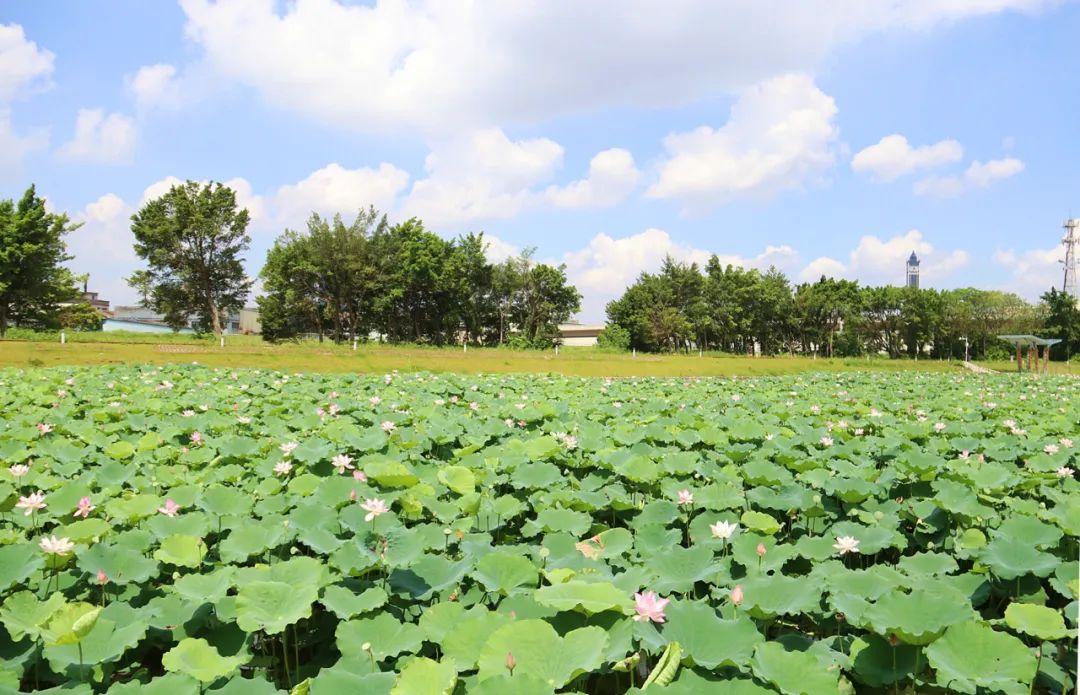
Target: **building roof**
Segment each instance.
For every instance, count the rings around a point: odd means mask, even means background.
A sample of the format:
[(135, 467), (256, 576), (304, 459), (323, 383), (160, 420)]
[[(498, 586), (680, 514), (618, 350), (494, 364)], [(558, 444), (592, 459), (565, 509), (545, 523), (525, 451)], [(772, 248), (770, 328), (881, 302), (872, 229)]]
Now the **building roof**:
[(919, 265), (919, 260), (914, 250), (912, 252), (907, 262), (907, 263), (913, 265)]
[(594, 325), (576, 324), (573, 323), (569, 324), (562, 324), (558, 326), (559, 332), (561, 337), (596, 337), (606, 327), (603, 325)]

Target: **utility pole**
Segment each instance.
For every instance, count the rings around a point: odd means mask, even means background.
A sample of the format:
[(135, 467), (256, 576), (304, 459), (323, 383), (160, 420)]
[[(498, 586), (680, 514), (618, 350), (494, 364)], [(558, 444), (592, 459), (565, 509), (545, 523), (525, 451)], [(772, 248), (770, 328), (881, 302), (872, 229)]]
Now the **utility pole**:
[(1080, 303), (1080, 291), (1077, 284), (1077, 267), (1076, 248), (1080, 243), (1080, 219), (1073, 218), (1065, 221), (1063, 225), (1065, 233), (1061, 241), (1065, 248), (1063, 292), (1073, 297), (1074, 301)]

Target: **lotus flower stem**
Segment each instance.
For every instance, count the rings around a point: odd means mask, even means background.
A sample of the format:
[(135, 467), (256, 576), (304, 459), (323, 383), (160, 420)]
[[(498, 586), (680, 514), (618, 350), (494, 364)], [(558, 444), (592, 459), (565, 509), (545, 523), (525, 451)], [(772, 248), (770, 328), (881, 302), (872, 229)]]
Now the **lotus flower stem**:
[(1030, 684), (1029, 685), (1029, 695), (1033, 694), (1035, 682), (1038, 677), (1039, 669), (1041, 666), (1042, 649), (1041, 645), (1036, 648), (1037, 659), (1037, 663), (1034, 675)]
[(296, 669), (297, 673), (297, 677), (299, 680), (299, 650), (298, 641), (297, 626), (295, 623), (293, 626), (293, 636), (294, 658), (294, 665)]
[(78, 652), (79, 656), (80, 670), (80, 680), (85, 681), (85, 679), (83, 653), (80, 639), (77, 643)]
[(286, 674), (286, 681), (287, 687), (291, 688), (292, 684), (292, 678), (289, 663), (287, 643), (287, 628), (282, 631), (281, 642), (283, 661)]

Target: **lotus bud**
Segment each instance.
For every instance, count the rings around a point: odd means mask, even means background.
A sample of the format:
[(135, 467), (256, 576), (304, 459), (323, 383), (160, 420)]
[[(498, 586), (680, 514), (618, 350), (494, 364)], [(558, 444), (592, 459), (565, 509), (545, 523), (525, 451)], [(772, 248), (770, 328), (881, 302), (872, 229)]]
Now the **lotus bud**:
[(766, 556), (767, 550), (763, 543), (759, 543), (756, 548), (756, 551), (759, 557)]
[(730, 596), (733, 605), (738, 606), (743, 602), (744, 596), (743, 590), (741, 585), (736, 585), (733, 589)]
[(98, 569), (97, 578), (98, 583), (104, 585), (108, 580), (106, 573), (102, 570)]
[(514, 669), (516, 666), (516, 661), (512, 653), (513, 652), (507, 652), (505, 663), (506, 667), (510, 673), (512, 677)]

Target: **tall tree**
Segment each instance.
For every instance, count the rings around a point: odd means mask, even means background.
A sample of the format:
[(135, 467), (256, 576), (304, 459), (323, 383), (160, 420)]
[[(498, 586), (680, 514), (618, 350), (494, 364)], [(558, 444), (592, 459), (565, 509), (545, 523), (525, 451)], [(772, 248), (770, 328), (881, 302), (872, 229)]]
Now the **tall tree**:
[(145, 204), (131, 219), (137, 255), (148, 263), (149, 268), (134, 272), (127, 282), (139, 291), (147, 305), (164, 315), (166, 323), (176, 329), (185, 327), (193, 318), (199, 328), (221, 334), (223, 318), (242, 307), (252, 283), (244, 273), (242, 253), (249, 248), (250, 238), (246, 233), (249, 217), (247, 210), (238, 208), (234, 190), (218, 183), (200, 184), (192, 181), (173, 186), (166, 194)]
[(1051, 353), (1057, 360), (1069, 360), (1073, 354), (1080, 352), (1080, 309), (1075, 298), (1069, 294), (1052, 287), (1049, 292), (1043, 294), (1041, 298), (1046, 308), (1046, 318), (1043, 328), (1040, 332), (1044, 337), (1059, 338), (1062, 342), (1051, 348)]
[(63, 236), (80, 226), (71, 223), (66, 215), (47, 212), (44, 198), (37, 196), (35, 187), (31, 184), (17, 204), (11, 199), (0, 201), (0, 336), (5, 335), (9, 325), (49, 326), (57, 322), (62, 304), (78, 296), (75, 279), (71, 272), (60, 264), (72, 259), (67, 254)]

